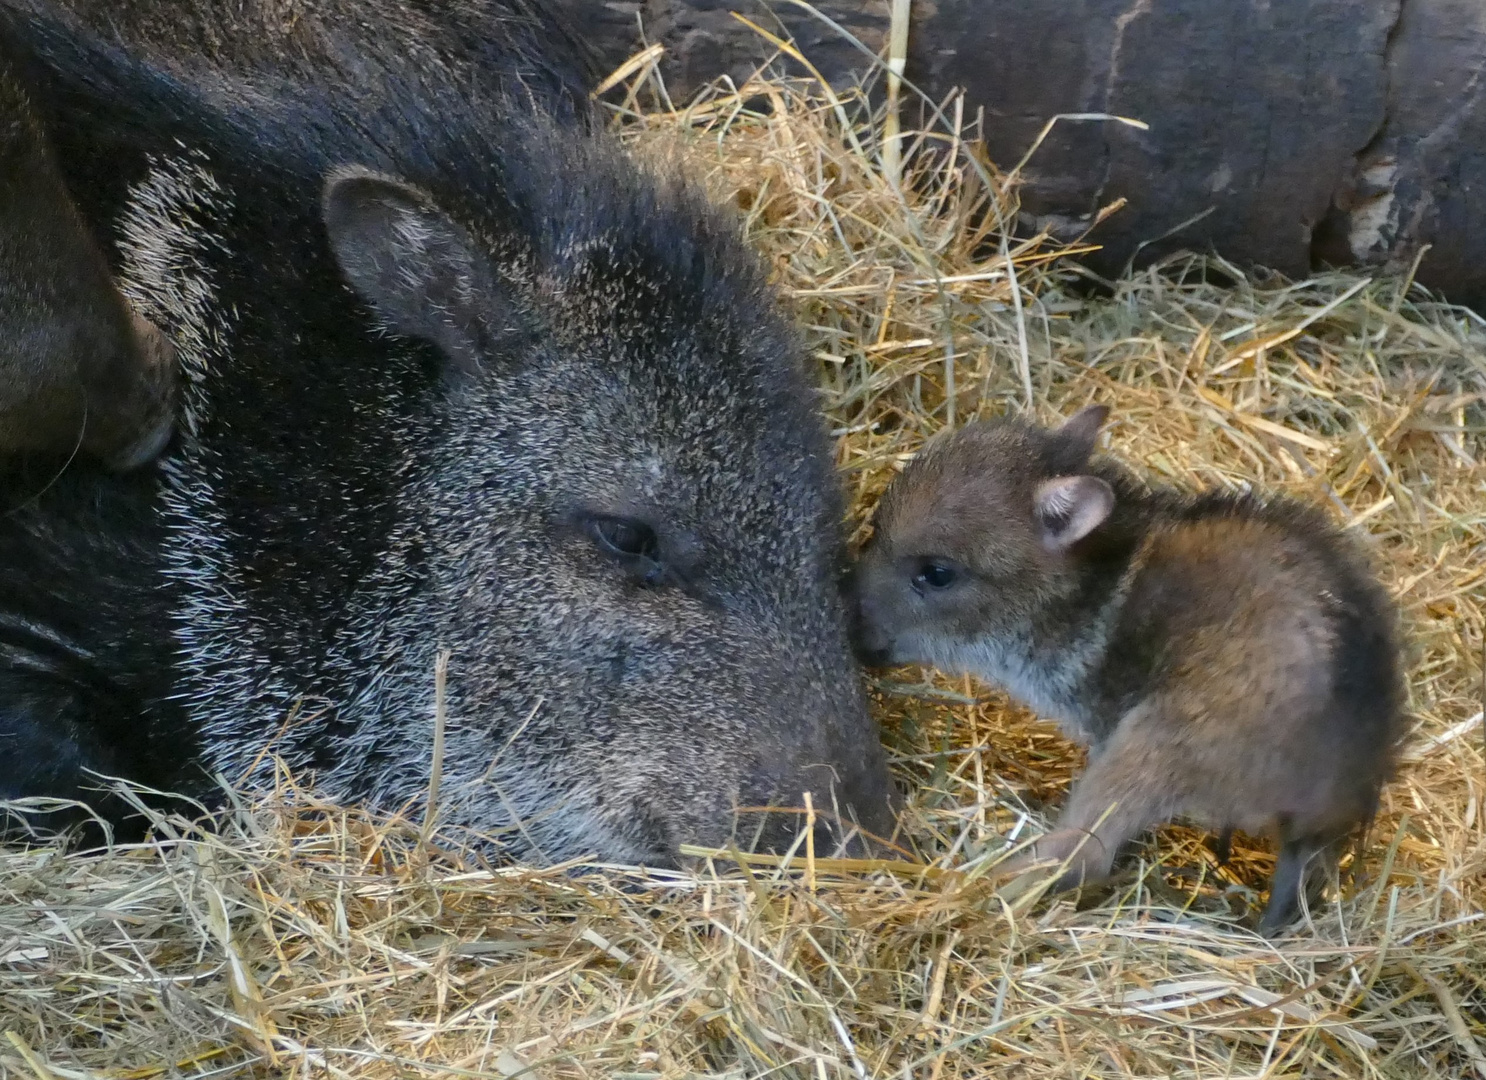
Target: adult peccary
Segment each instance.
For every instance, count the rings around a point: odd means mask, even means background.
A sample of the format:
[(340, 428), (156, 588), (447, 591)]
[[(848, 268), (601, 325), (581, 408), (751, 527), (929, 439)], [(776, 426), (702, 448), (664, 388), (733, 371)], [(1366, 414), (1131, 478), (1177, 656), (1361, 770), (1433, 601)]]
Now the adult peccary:
[(163, 449), (173, 430), (178, 369), (168, 342), (153, 325), (131, 313), (115, 286), (103, 255), (78, 213), (58, 171), (22, 66), (0, 42), (0, 457), (49, 459), (60, 464), (80, 453), (122, 470), (145, 464)]
[[(0, 677), (0, 728), (20, 747), (0, 762), (3, 794), (79, 794), (92, 767), (172, 791), (203, 792), (207, 773), (265, 782), (277, 757), (334, 795), (417, 812), (429, 786), (436, 653), (451, 650), (440, 821), (495, 833), (531, 856), (674, 861), (679, 843), (726, 841), (741, 807), (813, 805), (881, 833), (888, 826), (888, 775), (847, 642), (838, 588), (841, 504), (795, 336), (732, 225), (670, 172), (640, 168), (582, 119), (583, 94), (548, 51), (563, 38), (544, 16), (494, 1), (450, 6), (447, 24), (398, 2), (78, 4), (71, 10), (5, 0), (8, 29), (49, 73), (60, 159), (92, 220), (118, 237), (117, 270), (129, 295), (171, 335), (189, 378), (179, 442), (153, 478), (103, 482), (75, 469), (0, 527), (6, 666)], [(763, 843), (795, 835), (800, 818), (771, 816)], [(177, 24), (196, 51), (172, 47)]]
[(1068, 864), (1060, 889), (1105, 877), (1120, 846), (1150, 826), (1182, 816), (1222, 830), (1273, 831), (1282, 842), (1262, 929), (1275, 931), (1293, 919), (1311, 857), (1331, 857), (1344, 837), (1372, 818), (1399, 733), (1403, 697), (1390, 603), (1345, 538), (1317, 511), (1291, 500), (1146, 488), (1114, 461), (1090, 459), (1106, 409), (1091, 405), (1052, 432), (1016, 419), (975, 423), (935, 441), (893, 482), (876, 511), (874, 536), (858, 570), (861, 647), (876, 662), (925, 662), (995, 682), (1090, 746), (1090, 765), (1077, 782), (1055, 830), (1004, 870), (1024, 871), (1036, 859)]

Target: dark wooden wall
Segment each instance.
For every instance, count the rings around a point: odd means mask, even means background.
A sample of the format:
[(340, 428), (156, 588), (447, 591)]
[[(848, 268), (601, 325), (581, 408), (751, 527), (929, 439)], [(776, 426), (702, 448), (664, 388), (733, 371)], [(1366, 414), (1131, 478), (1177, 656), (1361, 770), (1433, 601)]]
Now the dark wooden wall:
[[(1090, 262), (1105, 273), (1183, 247), (1216, 250), (1235, 261), (1265, 265), (1295, 275), (1321, 265), (1408, 266), (1427, 244), (1418, 278), (1461, 303), (1486, 306), (1486, 0), (914, 0), (907, 76), (936, 98), (963, 87), (970, 113), (983, 106), (990, 157), (1005, 166), (1018, 161), (1049, 116), (1071, 112), (1110, 112), (1144, 120), (1148, 132), (1109, 123), (1061, 123), (1028, 166), (1023, 208), (1038, 222), (1073, 230), (1097, 207), (1122, 196), (1130, 203), (1093, 234), (1106, 248)], [(866, 68), (862, 55), (814, 17), (782, 0), (767, 6), (756, 0), (554, 0), (564, 5), (607, 65), (616, 66), (636, 48), (640, 18), (648, 38), (667, 46), (662, 69), (673, 92), (688, 93), (722, 72), (744, 78), (769, 47), (729, 11), (787, 30), (828, 79), (846, 81)], [(820, 0), (815, 6), (879, 51), (886, 38), (888, 0)]]

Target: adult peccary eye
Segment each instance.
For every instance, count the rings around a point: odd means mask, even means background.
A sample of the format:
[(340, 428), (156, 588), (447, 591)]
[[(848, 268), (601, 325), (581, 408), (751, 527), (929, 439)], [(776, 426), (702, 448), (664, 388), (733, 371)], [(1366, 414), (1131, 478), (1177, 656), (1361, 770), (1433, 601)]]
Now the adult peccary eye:
[(591, 531), (601, 546), (613, 554), (629, 558), (641, 558), (658, 562), (658, 541), (653, 529), (642, 522), (629, 519), (604, 517), (591, 519)]
[(918, 588), (944, 589), (953, 583), (957, 577), (956, 570), (940, 563), (926, 562), (920, 568), (914, 582)]

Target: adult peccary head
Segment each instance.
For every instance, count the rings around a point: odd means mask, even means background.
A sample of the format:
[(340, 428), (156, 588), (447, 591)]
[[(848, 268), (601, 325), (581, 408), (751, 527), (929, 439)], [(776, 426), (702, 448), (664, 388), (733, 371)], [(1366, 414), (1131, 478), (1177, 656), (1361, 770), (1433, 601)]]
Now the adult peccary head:
[[(311, 65), (249, 83), (148, 65), (69, 30), (31, 35), (72, 102), (66, 146), (112, 146), (143, 159), (121, 197), (74, 156), (95, 211), (123, 235), (119, 263), (125, 286), (173, 336), (190, 377), (181, 447), (164, 467), (152, 526), (131, 533), (147, 575), (125, 570), (42, 598), (110, 612), (85, 648), (120, 691), (112, 731), (154, 741), (125, 770), (163, 787), (190, 780), (183, 743), (210, 772), (267, 777), (272, 752), (336, 796), (417, 809), (429, 786), (436, 653), (451, 651), (440, 820), (497, 833), (531, 854), (672, 862), (681, 842), (752, 841), (754, 820), (736, 809), (803, 802), (885, 832), (889, 780), (845, 637), (837, 588), (840, 507), (827, 446), (793, 334), (734, 227), (675, 177), (638, 168), (612, 144), (497, 100), (432, 93), (436, 73), (404, 77), (338, 39), (343, 64), (375, 94), (369, 101), (327, 86)], [(59, 492), (3, 525), (34, 581), (94, 538), (54, 539), (75, 517)], [(164, 604), (175, 642), (160, 642), (162, 677), (146, 671), (127, 615)], [(31, 676), (12, 665), (9, 723), (38, 746), (48, 730), (14, 684)], [(77, 773), (38, 769), (11, 780), (10, 791), (68, 790)], [(762, 839), (773, 845), (794, 834), (800, 819), (776, 815)]]
[[(656, 861), (687, 840), (722, 840), (736, 807), (800, 802), (806, 790), (820, 807), (854, 807), (881, 830), (886, 785), (834, 600), (838, 506), (809, 390), (801, 382), (794, 343), (756, 271), (693, 193), (662, 180), (643, 190), (622, 179), (633, 168), (604, 147), (533, 133), (554, 186), (546, 212), (569, 208), (538, 247), (477, 206), (446, 207), (414, 185), (360, 168), (338, 170), (326, 185), (325, 216), (332, 247), (347, 278), (394, 332), (438, 344), (446, 368), (438, 439), (406, 495), (419, 512), (414, 541), (430, 572), (417, 611), (402, 614), (426, 679), (434, 643), (453, 648), (450, 747), (445, 810), (474, 823), (519, 814), (527, 842), (547, 854), (586, 844), (612, 856)], [(426, 766), (429, 713), (414, 709), (399, 750), (401, 772), (421, 786)], [(689, 220), (680, 240), (655, 230), (680, 209)], [(392, 787), (383, 803), (417, 796)]]
[(170, 345), (153, 325), (131, 314), (114, 284), (103, 256), (74, 207), (56, 165), (21, 69), (0, 43), (0, 455), (41, 455), (61, 459), (81, 453), (121, 470), (143, 465), (161, 451), (173, 431), (177, 368)]

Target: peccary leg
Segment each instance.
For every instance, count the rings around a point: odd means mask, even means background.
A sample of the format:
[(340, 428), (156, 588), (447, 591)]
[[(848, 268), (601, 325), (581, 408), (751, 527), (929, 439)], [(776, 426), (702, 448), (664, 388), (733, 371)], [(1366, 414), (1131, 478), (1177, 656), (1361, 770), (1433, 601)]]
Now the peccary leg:
[(1315, 877), (1308, 873), (1311, 863), (1318, 855), (1325, 856), (1320, 861), (1324, 863), (1335, 854), (1335, 845), (1315, 837), (1294, 837), (1286, 828), (1281, 835), (1281, 846), (1275, 871), (1270, 884), (1270, 896), (1259, 925), (1261, 934), (1271, 936), (1292, 923), (1299, 914), (1299, 900), (1308, 880)]
[(1223, 829), (1216, 841), (1214, 848), (1214, 854), (1217, 865), (1221, 867), (1227, 864), (1231, 856), (1231, 844), (1234, 830), (1231, 826)]
[(1168, 818), (1172, 806), (1171, 779), (1181, 774), (1167, 758), (1168, 752), (1137, 730), (1120, 730), (1077, 781), (1056, 829), (1037, 841), (1032, 852), (1001, 865), (1005, 873), (1021, 872), (1035, 863), (1067, 861), (1067, 869), (1054, 885), (1057, 891), (1106, 879), (1119, 848), (1150, 826)]

